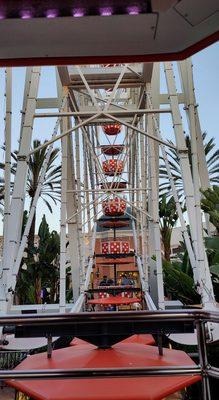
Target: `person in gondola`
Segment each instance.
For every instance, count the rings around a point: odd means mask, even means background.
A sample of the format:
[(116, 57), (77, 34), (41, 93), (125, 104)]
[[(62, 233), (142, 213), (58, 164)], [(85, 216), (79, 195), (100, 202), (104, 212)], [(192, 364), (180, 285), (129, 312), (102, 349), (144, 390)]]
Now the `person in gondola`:
[(114, 283), (113, 279), (109, 278), (107, 281), (107, 286), (114, 286)]
[(103, 278), (99, 284), (99, 286), (108, 286), (107, 281), (108, 283), (108, 278), (105, 274), (103, 277)]
[(126, 286), (133, 285), (133, 281), (132, 283), (131, 279), (128, 278), (126, 274), (123, 274), (121, 280), (121, 284), (122, 286)]

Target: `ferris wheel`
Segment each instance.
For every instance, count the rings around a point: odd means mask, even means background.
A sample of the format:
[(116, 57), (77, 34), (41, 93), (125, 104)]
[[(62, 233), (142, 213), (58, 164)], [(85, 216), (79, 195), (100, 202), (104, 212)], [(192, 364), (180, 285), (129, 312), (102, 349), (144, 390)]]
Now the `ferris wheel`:
[[(0, 345), (8, 351), (25, 344), (27, 350), (46, 345), (47, 351), (41, 355), (27, 357), (17, 370), (0, 372), (0, 379), (11, 378), (10, 385), (35, 399), (73, 400), (99, 398), (129, 400), (146, 399), (160, 399), (202, 379), (203, 399), (211, 399), (209, 377), (218, 377), (218, 370), (208, 364), (206, 344), (218, 341), (218, 309), (204, 242), (206, 230), (212, 236), (212, 227), (207, 215), (204, 222), (200, 203), (202, 190), (210, 186), (194, 84), (192, 61), (189, 56), (217, 40), (217, 6), (215, 1), (207, 2), (167, 1), (113, 1), (103, 7), (102, 2), (85, 0), (80, 2), (55, 1), (52, 9), (50, 1), (26, 2), (2, 1), (0, 7), (0, 65), (5, 67), (5, 92), (0, 94), (5, 100), (4, 236), (2, 261), (0, 267), (0, 320), (1, 330)], [(59, 145), (61, 174), (59, 278), (58, 301), (54, 304), (31, 304), (31, 311), (37, 315), (21, 315), (30, 310), (30, 305), (15, 304), (16, 286), (22, 269), (32, 224), (39, 209), (39, 202), (51, 154), (55, 145)], [(179, 227), (191, 267), (194, 290), (200, 299), (199, 310), (183, 310), (180, 301), (169, 301), (165, 293), (163, 252), (159, 221), (159, 202), (162, 192), (163, 175), (159, 173), (160, 158), (168, 180), (169, 196), (173, 199), (178, 217)], [(26, 65), (16, 170), (11, 169), (13, 94), (12, 66)], [(23, 221), (28, 185), (27, 179), (31, 157), (45, 150), (41, 171), (37, 179), (28, 217), (24, 227)], [(200, 365), (196, 365), (187, 353), (164, 348), (163, 339), (183, 344), (198, 344)], [(46, 142), (33, 147), (33, 130), (40, 119), (43, 125), (48, 119), (55, 122)], [(45, 70), (41, 65), (50, 65), (55, 76), (53, 97), (41, 97), (39, 88), (43, 81)], [(54, 386), (42, 383), (42, 392), (36, 381), (17, 381), (30, 377), (34, 379), (45, 378), (69, 378), (64, 391), (54, 380)], [(176, 155), (182, 187), (181, 199), (172, 169), (171, 150)], [(67, 268), (74, 295), (70, 304), (66, 298), (66, 282)], [(133, 390), (125, 390), (124, 382), (130, 375), (133, 380)], [(185, 134), (186, 129), (191, 146), (192, 167)], [(81, 385), (81, 377), (87, 383)]]

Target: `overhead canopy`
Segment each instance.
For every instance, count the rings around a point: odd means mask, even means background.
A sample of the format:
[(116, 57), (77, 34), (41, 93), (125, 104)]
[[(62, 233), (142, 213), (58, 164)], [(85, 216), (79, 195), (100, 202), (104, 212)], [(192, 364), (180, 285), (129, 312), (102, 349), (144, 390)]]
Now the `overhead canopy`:
[(218, 0), (192, 0), (168, 0), (164, 1), (156, 0), (107, 0), (103, 4), (102, 0), (78, 0), (74, 2), (67, 0), (26, 0), (0, 0), (0, 64), (4, 65), (81, 64), (85, 63), (90, 64), (100, 63), (104, 64), (118, 62), (142, 62), (179, 59), (185, 58), (216, 41), (218, 37)]
[[(193, 376), (149, 377), (132, 377), (91, 379), (57, 380), (50, 381), (46, 380), (11, 381), (9, 384), (25, 393), (34, 399), (41, 400), (132, 400), (160, 400), (173, 393), (200, 380), (200, 376)], [(53, 351), (51, 359), (48, 359), (46, 353), (43, 353), (28, 357), (16, 368), (17, 370), (36, 369), (40, 370), (45, 369), (99, 368), (140, 367), (165, 366), (194, 366), (195, 364), (186, 353), (180, 351), (165, 349), (163, 357), (159, 356), (157, 347), (134, 343), (118, 343), (111, 349), (106, 350), (96, 349), (93, 345), (87, 344), (80, 344), (63, 349)]]

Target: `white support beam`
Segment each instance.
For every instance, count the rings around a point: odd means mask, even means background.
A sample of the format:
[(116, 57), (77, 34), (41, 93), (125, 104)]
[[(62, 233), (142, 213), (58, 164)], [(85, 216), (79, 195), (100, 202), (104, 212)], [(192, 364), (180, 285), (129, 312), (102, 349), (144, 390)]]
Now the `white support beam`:
[(164, 67), (172, 111), (172, 115), (175, 135), (183, 182), (191, 233), (196, 261), (196, 267), (193, 271), (198, 290), (202, 298), (202, 302), (203, 306), (208, 308), (214, 306), (215, 302), (213, 290), (210, 276), (210, 272), (207, 263), (207, 258), (205, 252), (200, 205), (200, 198), (199, 189), (200, 181), (198, 167), (195, 116), (195, 107), (194, 90), (191, 66), (187, 71), (187, 82), (185, 95), (187, 95), (188, 112), (189, 118), (191, 139), (192, 155), (193, 161), (192, 165), (193, 171), (191, 171), (182, 124), (182, 120), (179, 108), (173, 72), (171, 63), (164, 63)]
[[(33, 199), (31, 207), (26, 224), (22, 237), (19, 248), (15, 263), (14, 264), (12, 272), (11, 285), (13, 291), (15, 289), (17, 277), (23, 256), (23, 255), (28, 238), (32, 222), (35, 214), (38, 201), (40, 196), (44, 181), (48, 165), (53, 148), (53, 144), (52, 143), (49, 147), (44, 160), (41, 170), (41, 175), (40, 175), (37, 187), (34, 198)], [(58, 119), (57, 121), (52, 135), (54, 138), (57, 134), (57, 133), (59, 126), (60, 121)], [(62, 100), (65, 102), (66, 99)]]
[[(202, 135), (198, 111), (198, 107), (196, 101), (195, 95), (195, 91), (193, 79), (192, 66), (192, 59), (188, 59), (177, 63), (181, 80), (181, 84), (183, 88), (185, 101), (185, 107), (188, 123), (190, 127), (189, 107), (190, 105), (189, 85), (192, 84), (193, 90), (192, 95), (193, 99), (195, 122), (195, 126), (197, 146), (197, 159), (198, 165), (200, 186), (202, 190), (206, 190), (210, 186), (210, 182), (205, 152)], [(205, 217), (208, 234), (210, 236), (212, 231), (214, 233), (214, 228), (209, 220), (209, 215), (205, 212)], [(190, 82), (188, 79), (190, 75)]]
[[(72, 213), (77, 213), (77, 201), (76, 194), (74, 193), (67, 192), (67, 215), (68, 231), (69, 247), (68, 245), (71, 267), (72, 284), (73, 292), (73, 299), (75, 303), (79, 297), (80, 291), (80, 259), (79, 248), (78, 235), (77, 231), (78, 229), (78, 225), (77, 214), (70, 220)], [(75, 172), (73, 152), (73, 147), (72, 138), (70, 135), (68, 138), (68, 153), (67, 176), (68, 180), (67, 182), (68, 190), (76, 190), (75, 176)]]
[(102, 115), (119, 123), (122, 125), (124, 125), (133, 130), (140, 133), (145, 136), (146, 136), (151, 139), (168, 147), (171, 148), (175, 149), (176, 147), (172, 144), (162, 139), (157, 138), (147, 131), (145, 131), (136, 126), (132, 125), (125, 121), (108, 113), (104, 113), (103, 111)]
[[(190, 130), (192, 161), (192, 174), (194, 186), (195, 213), (196, 217), (197, 241), (197, 259), (200, 270), (201, 288), (203, 305), (207, 308), (212, 307), (215, 303), (213, 288), (211, 278), (204, 242), (204, 233), (202, 221), (201, 204), (200, 205), (201, 195), (200, 191), (201, 187), (201, 181), (199, 171), (199, 162), (198, 145), (197, 136), (200, 135), (200, 131), (197, 132), (196, 117), (196, 103), (194, 93), (194, 86), (191, 60), (187, 59), (184, 63), (186, 68), (186, 83), (184, 79), (185, 94), (187, 105), (187, 110), (188, 122)], [(202, 143), (201, 150), (202, 157), (203, 159), (204, 148)], [(205, 172), (207, 177), (207, 166), (205, 160)]]
[[(133, 109), (127, 108), (123, 110), (118, 110), (112, 109), (114, 110), (107, 108), (109, 109), (104, 109), (105, 113), (107, 111), (114, 116), (124, 117), (129, 118), (135, 115), (141, 116), (145, 114), (167, 114), (171, 113), (171, 109), (170, 108), (160, 109), (154, 108), (153, 110), (149, 109)], [(36, 113), (34, 114), (34, 118), (48, 118), (65, 117), (65, 116), (72, 117), (70, 116), (76, 117), (87, 118), (96, 114), (97, 112), (96, 110), (92, 110), (88, 109), (89, 110), (84, 110), (71, 112), (71, 111), (66, 112)], [(54, 108), (56, 107), (52, 107), (50, 108)], [(46, 107), (41, 107), (44, 108)]]
[[(26, 183), (28, 168), (27, 156), (30, 150), (33, 126), (33, 116), (35, 112), (40, 75), (40, 67), (32, 67), (31, 70), (27, 69), (25, 89), (26, 87), (24, 102), (26, 109), (23, 114), (22, 125), (18, 158), (14, 187), (11, 202), (11, 207), (8, 226), (8, 236), (7, 241), (5, 244), (6, 248), (5, 257), (3, 261), (4, 267), (1, 283), (4, 287), (5, 297), (1, 303), (0, 308), (10, 306), (10, 300), (7, 305), (5, 302), (9, 295), (8, 290), (11, 284), (10, 278), (19, 247), (23, 217), (24, 205), (26, 190)], [(24, 158), (20, 157), (21, 153)]]
[[(191, 232), (193, 246), (195, 254), (197, 261), (197, 231), (195, 211), (194, 188), (190, 166), (188, 155), (188, 150), (186, 146), (185, 138), (182, 123), (182, 119), (179, 107), (173, 71), (171, 63), (167, 62), (169, 63), (164, 63), (164, 68), (170, 101), (172, 109), (172, 116), (174, 131), (179, 159), (181, 169), (187, 209)], [(200, 283), (199, 271), (197, 267), (197, 276), (194, 278)]]
[[(11, 68), (6, 68), (5, 73), (5, 82), (6, 86), (5, 91), (6, 104), (5, 125), (5, 156), (4, 179), (4, 208), (3, 231), (4, 242), (3, 249), (3, 261), (5, 263), (8, 250), (7, 246), (8, 246), (9, 242), (8, 233), (9, 226), (10, 204), (11, 182), (11, 127), (12, 105), (12, 72)], [(0, 268), (0, 276), (2, 273), (2, 269), (5, 266), (1, 265)], [(0, 292), (1, 294), (1, 287)]]
[[(61, 198), (60, 221), (60, 279), (59, 288), (60, 286), (59, 295), (59, 309), (61, 313), (65, 312), (66, 306), (66, 263), (67, 259), (66, 254), (66, 245), (67, 239), (66, 241), (67, 231), (66, 221), (67, 209), (67, 173), (68, 151), (68, 137), (64, 136), (61, 140)], [(68, 130), (68, 125), (67, 116), (61, 120), (60, 126), (61, 128), (61, 132)], [(65, 88), (62, 89), (66, 92), (68, 90)], [(68, 105), (65, 106), (68, 108)]]
[[(57, 97), (53, 98), (37, 98), (36, 107), (37, 110), (44, 109), (54, 109), (59, 108), (59, 102), (57, 98)], [(37, 118), (35, 117), (39, 114), (35, 114), (34, 117)], [(40, 113), (39, 113), (40, 115), (42, 114)]]
[[(144, 271), (143, 267), (142, 262), (137, 252), (136, 258), (139, 275), (144, 298), (148, 310), (155, 311), (157, 310), (157, 308), (153, 301), (149, 292), (148, 282), (147, 281)], [(132, 220), (132, 227), (133, 233), (134, 245), (135, 251), (138, 247), (137, 238), (135, 226), (134, 220)]]
[(21, 158), (19, 159), (23, 159), (27, 160), (29, 156), (40, 150), (61, 139), (65, 136), (66, 136), (78, 129), (89, 123), (99, 116), (99, 112), (91, 117), (72, 127), (66, 131), (52, 139), (39, 146), (33, 150), (29, 151), (29, 153), (27, 154), (23, 154), (19, 156)]
[[(158, 173), (156, 163), (156, 157), (157, 153), (155, 147), (155, 143), (152, 139), (148, 139), (148, 154), (149, 176), (149, 202), (148, 206), (149, 208), (149, 212), (153, 217), (153, 222), (150, 222), (150, 228), (149, 232), (150, 234), (149, 239), (150, 237), (151, 244), (154, 243), (154, 253), (156, 260), (157, 288), (158, 298), (158, 309), (165, 309), (164, 294), (163, 272), (162, 267), (161, 241), (160, 235), (159, 216), (159, 210), (158, 181)], [(153, 122), (151, 114), (147, 119), (147, 130), (150, 132), (154, 132)], [(146, 90), (150, 92), (150, 86), (148, 83)], [(149, 254), (152, 256), (154, 254)]]

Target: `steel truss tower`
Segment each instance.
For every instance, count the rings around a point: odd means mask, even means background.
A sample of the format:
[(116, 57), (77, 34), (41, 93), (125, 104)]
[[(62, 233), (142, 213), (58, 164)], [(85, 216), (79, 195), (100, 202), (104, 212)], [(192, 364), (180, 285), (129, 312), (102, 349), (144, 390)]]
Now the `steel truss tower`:
[[(207, 309), (214, 309), (215, 301), (204, 243), (203, 223), (200, 205), (200, 188), (204, 189), (209, 186), (209, 181), (195, 95), (191, 59), (178, 63), (182, 92), (177, 92), (173, 66), (170, 62), (165, 62), (163, 66), (166, 80), (167, 93), (160, 93), (160, 63), (98, 65), (58, 67), (56, 71), (57, 98), (40, 99), (38, 95), (38, 90), (41, 72), (39, 67), (28, 67), (26, 71), (17, 168), (12, 195), (10, 196), (11, 108), (11, 68), (6, 69), (5, 161), (4, 238), (3, 258), (0, 273), (0, 312), (10, 312), (17, 278), (33, 217), (35, 213), (43, 182), (47, 165), (54, 143), (60, 143), (62, 162), (60, 229), (61, 240), (60, 253), (60, 311), (66, 311), (65, 287), (66, 265), (66, 234), (69, 239), (69, 250), (74, 300), (73, 311), (80, 311), (83, 305), (85, 291), (88, 287), (94, 259), (94, 250), (96, 234), (96, 223), (102, 212), (102, 200), (116, 195), (121, 198), (125, 193), (129, 214), (131, 215), (136, 259), (148, 309), (165, 309), (162, 264), (162, 253), (159, 224), (159, 155), (163, 157), (169, 178), (172, 194), (176, 203), (182, 233), (192, 266), (195, 284), (201, 296), (203, 307)], [(22, 237), (21, 232), (23, 213), (25, 205), (26, 182), (29, 156), (42, 147), (47, 147), (47, 153), (26, 227)], [(101, 153), (101, 145), (123, 144), (124, 150), (116, 159), (124, 164), (124, 174), (115, 174), (109, 184), (103, 171), (103, 160), (107, 161), (107, 156)], [(187, 214), (190, 231), (189, 235), (172, 174), (167, 152), (167, 148), (174, 148), (177, 152), (182, 176)], [(49, 140), (34, 151), (31, 146), (33, 125), (36, 118), (54, 118), (54, 130)], [(174, 145), (168, 142), (161, 131), (159, 120), (161, 114), (168, 114), (171, 118), (175, 140)], [(188, 121), (192, 149), (193, 171), (190, 167), (181, 113), (181, 104), (184, 108)], [(121, 143), (104, 135), (103, 124), (122, 124)], [(85, 252), (85, 232), (89, 240), (89, 258)], [(122, 181), (128, 183), (124, 191), (119, 192), (119, 186)], [(57, 112), (50, 112), (49, 108), (56, 108)], [(47, 108), (48, 112), (39, 111)]]

